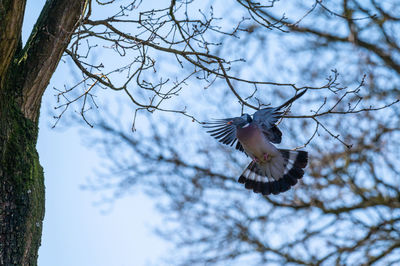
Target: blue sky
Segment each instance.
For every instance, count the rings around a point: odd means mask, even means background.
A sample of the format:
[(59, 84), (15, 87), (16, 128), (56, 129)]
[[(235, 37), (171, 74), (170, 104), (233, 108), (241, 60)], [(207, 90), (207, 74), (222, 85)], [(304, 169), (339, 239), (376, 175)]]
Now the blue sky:
[[(101, 199), (101, 195), (80, 189), (87, 178), (93, 176), (96, 168), (100, 166), (100, 160), (95, 151), (86, 148), (78, 128), (50, 129), (54, 121), (50, 111), (55, 104), (52, 87), (62, 87), (69, 79), (69, 68), (61, 62), (52, 79), (43, 99), (41, 111), (39, 137), (37, 147), (45, 174), (46, 196), (46, 211), (43, 228), (42, 244), (39, 251), (39, 265), (43, 266), (92, 265), (160, 265), (159, 257), (166, 252), (168, 244), (153, 234), (153, 226), (160, 221), (160, 216), (155, 210), (152, 200), (140, 193), (118, 200), (112, 207), (96, 204)], [(27, 1), (23, 32), (23, 38), (25, 42), (45, 2), (41, 0)]]
[[(108, 205), (95, 205), (104, 194), (81, 190), (80, 186), (86, 183), (87, 178), (94, 177), (97, 170), (102, 168), (104, 160), (99, 157), (97, 152), (87, 148), (88, 144), (84, 134), (91, 134), (89, 130), (82, 131), (75, 127), (66, 126), (68, 119), (64, 118), (55, 130), (50, 128), (54, 121), (51, 112), (56, 103), (52, 87), (62, 88), (64, 84), (73, 84), (76, 79), (77, 73), (73, 74), (66, 63), (61, 62), (44, 96), (41, 112), (38, 147), (41, 163), (45, 172), (46, 196), (46, 214), (44, 222), (42, 244), (39, 253), (39, 265), (162, 265), (166, 264), (158, 259), (167, 254), (169, 244), (159, 238), (152, 233), (153, 228), (162, 223), (161, 217), (155, 210), (154, 206), (155, 202), (145, 195), (139, 193), (117, 200), (110, 210)], [(41, 0), (28, 1), (26, 19), (24, 25), (24, 39), (26, 40), (31, 29), (45, 1)], [(240, 111), (240, 106), (227, 104), (223, 107), (237, 113)], [(203, 106), (205, 112), (218, 114), (221, 110), (210, 110), (210, 106)], [(116, 59), (102, 55), (101, 59), (112, 63)], [(291, 80), (295, 77), (287, 77), (280, 75), (276, 78)], [(278, 50), (270, 48), (270, 53), (279, 54)], [(264, 94), (264, 101), (268, 103), (269, 94)], [(249, 70), (253, 71), (254, 65), (248, 63)], [(106, 97), (110, 97), (115, 94), (110, 90)], [(218, 98), (218, 93), (214, 92), (211, 96)], [(180, 94), (194, 92), (188, 90)], [(281, 60), (278, 55), (275, 60)], [(271, 70), (271, 76), (276, 74)], [(128, 111), (127, 116), (133, 116)], [(256, 194), (250, 197), (257, 198)], [(104, 210), (109, 210), (104, 215)]]

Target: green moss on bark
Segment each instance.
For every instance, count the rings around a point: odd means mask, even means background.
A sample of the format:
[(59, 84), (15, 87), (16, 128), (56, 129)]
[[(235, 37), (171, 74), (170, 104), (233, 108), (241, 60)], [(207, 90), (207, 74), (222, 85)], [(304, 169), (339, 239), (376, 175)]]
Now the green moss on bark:
[[(4, 97), (7, 95), (1, 95), (0, 106), (0, 160), (1, 160), (0, 171), (0, 265), (37, 265), (37, 252), (41, 242), (42, 223), (44, 216), (45, 203), (44, 194), (44, 183), (43, 170), (39, 162), (39, 158), (36, 150), (37, 132), (38, 129), (37, 124), (25, 118), (22, 113), (17, 103), (12, 100), (16, 97)], [(16, 91), (6, 90), (15, 96)]]

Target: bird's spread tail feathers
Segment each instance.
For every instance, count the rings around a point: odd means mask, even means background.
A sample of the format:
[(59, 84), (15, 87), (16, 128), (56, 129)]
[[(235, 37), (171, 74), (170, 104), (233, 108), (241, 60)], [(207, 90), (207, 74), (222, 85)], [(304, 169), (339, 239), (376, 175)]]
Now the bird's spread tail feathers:
[(245, 184), (245, 188), (251, 189), (256, 193), (262, 193), (263, 195), (276, 194), (287, 191), (299, 181), (297, 180), (302, 178), (304, 174), (303, 168), (305, 168), (308, 162), (308, 153), (305, 151), (293, 151), (280, 149), (280, 156), (271, 159), (269, 162), (261, 164), (253, 161), (247, 167), (239, 178), (237, 182)]

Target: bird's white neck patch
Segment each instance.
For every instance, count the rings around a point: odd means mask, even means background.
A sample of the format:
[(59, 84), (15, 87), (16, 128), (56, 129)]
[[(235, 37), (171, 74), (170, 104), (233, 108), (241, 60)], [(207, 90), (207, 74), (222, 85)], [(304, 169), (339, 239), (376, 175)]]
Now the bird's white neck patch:
[(248, 123), (246, 124), (241, 128), (245, 128), (249, 127), (250, 123)]

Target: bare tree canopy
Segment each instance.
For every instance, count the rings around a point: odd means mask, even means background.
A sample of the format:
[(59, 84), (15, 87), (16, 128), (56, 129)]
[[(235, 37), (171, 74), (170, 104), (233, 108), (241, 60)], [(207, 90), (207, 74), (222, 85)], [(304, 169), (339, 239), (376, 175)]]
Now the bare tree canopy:
[[(400, 251), (399, 122), (399, 32), (398, 1), (344, 1), (317, 1), (270, 1), (266, 4), (250, 1), (223, 2), (175, 1), (156, 8), (132, 3), (121, 8), (115, 16), (85, 20), (85, 24), (77, 32), (67, 53), (84, 75), (82, 84), (87, 84), (79, 97), (82, 116), (88, 124), (93, 125), (86, 115), (96, 88), (110, 88), (127, 94), (134, 107), (133, 133), (120, 120), (119, 113), (127, 113), (122, 108), (97, 122), (98, 133), (93, 142), (112, 163), (108, 171), (88, 184), (88, 188), (110, 190), (116, 198), (137, 187), (143, 188), (151, 195), (157, 196), (166, 219), (166, 227), (156, 229), (163, 237), (176, 243), (181, 264), (227, 263), (274, 264), (372, 264), (387, 265), (400, 263)], [(219, 145), (206, 135), (196, 123), (207, 119), (236, 115), (271, 104), (277, 106), (301, 89), (308, 89), (306, 96), (294, 104), (281, 122), (284, 147), (306, 148), (310, 155), (309, 166), (301, 184), (283, 195), (263, 197), (250, 194), (237, 183), (237, 177), (248, 162), (245, 156)], [(99, 39), (126, 64), (118, 65), (90, 57), (98, 47), (93, 42)], [(68, 100), (60, 106), (67, 108), (75, 101)], [(71, 89), (60, 91), (60, 96), (66, 96)], [(152, 116), (140, 110), (151, 111)]]
[[(87, 186), (92, 189), (109, 189), (115, 198), (138, 186), (157, 198), (166, 219), (165, 228), (157, 228), (161, 235), (177, 244), (178, 255), (173, 258), (174, 264), (266, 264), (395, 264), (400, 262), (399, 113), (399, 1), (316, 0), (302, 1), (202, 1), (198, 0), (144, 1), (82, 1), (48, 0), (27, 43), (22, 47), (21, 29), (26, 1), (1, 0), (0, 80), (1, 180), (0, 225), (0, 264), (35, 264), (44, 210), (43, 174), (35, 147), (38, 128), (37, 123), (41, 98), (60, 59), (71, 62), (77, 76), (75, 84), (56, 89), (56, 125), (69, 109), (76, 110), (88, 126), (94, 127), (93, 142), (111, 162), (109, 169)], [(271, 105), (278, 106), (304, 88), (308, 92), (288, 108), (279, 124), (283, 132), (283, 147), (307, 149), (311, 158), (302, 183), (282, 195), (265, 197), (251, 194), (235, 181), (249, 158), (220, 145), (202, 131), (200, 125), (205, 119), (239, 115)], [(103, 99), (115, 93), (130, 101), (127, 109), (120, 102), (108, 105), (110, 112), (94, 112), (105, 106)]]

